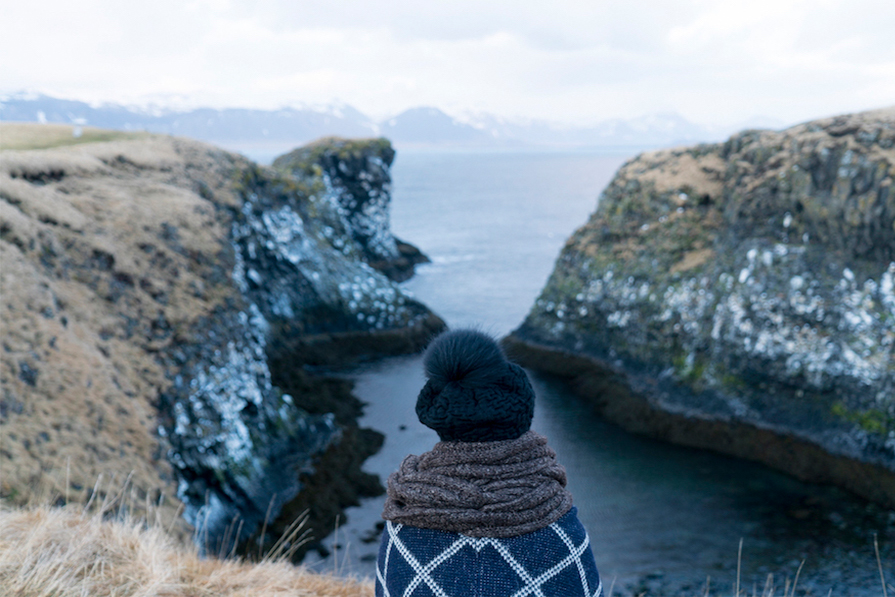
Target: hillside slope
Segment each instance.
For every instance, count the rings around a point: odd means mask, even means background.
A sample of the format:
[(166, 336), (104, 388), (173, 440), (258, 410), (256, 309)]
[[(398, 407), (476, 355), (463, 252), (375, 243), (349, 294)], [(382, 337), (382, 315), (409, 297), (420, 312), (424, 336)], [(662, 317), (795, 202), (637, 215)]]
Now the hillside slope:
[[(275, 174), (238, 156), (198, 142), (162, 136), (145, 136), (140, 139), (79, 144), (69, 147), (0, 153), (0, 290), (4, 346), (0, 356), (0, 497), (21, 505), (34, 497), (88, 502), (98, 479), (129, 477), (137, 503), (158, 502), (163, 494), (170, 518), (180, 502), (202, 548), (216, 550), (234, 541), (245, 541), (267, 517), (275, 535), (292, 521), (276, 519), (279, 512), (294, 516), (288, 505), (296, 500), (319, 516), (335, 517), (330, 501), (352, 501), (352, 492), (301, 494), (301, 488), (313, 485), (317, 460), (349, 461), (342, 474), (355, 491), (376, 492), (380, 486), (358, 469), (378, 440), (352, 422), (360, 410), (346, 383), (323, 380), (305, 372), (304, 364), (336, 364), (360, 357), (417, 350), (444, 323), (363, 260), (364, 250), (349, 234), (335, 200), (318, 175), (298, 179)], [(316, 533), (332, 528), (332, 519), (311, 519)]]

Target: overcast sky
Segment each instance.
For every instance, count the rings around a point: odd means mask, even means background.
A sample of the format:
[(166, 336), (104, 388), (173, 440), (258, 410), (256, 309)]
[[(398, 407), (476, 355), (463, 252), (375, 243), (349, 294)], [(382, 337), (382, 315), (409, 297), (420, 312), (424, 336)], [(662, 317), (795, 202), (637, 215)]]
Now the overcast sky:
[(192, 106), (275, 108), (299, 104), (347, 103), (374, 117), (386, 117), (412, 106), (435, 106), (455, 114), (468, 110), (581, 124), (662, 112), (676, 112), (700, 124), (733, 124), (759, 115), (790, 123), (838, 113), (895, 105), (895, 0), (565, 0), (327, 0), (0, 0), (0, 93), (28, 90), (71, 99)]

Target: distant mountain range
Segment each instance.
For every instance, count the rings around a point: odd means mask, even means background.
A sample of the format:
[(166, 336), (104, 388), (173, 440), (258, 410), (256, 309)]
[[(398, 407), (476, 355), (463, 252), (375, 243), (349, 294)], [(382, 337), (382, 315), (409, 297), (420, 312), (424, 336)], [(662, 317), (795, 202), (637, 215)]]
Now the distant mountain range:
[(262, 161), (319, 137), (332, 135), (351, 137), (386, 136), (398, 147), (521, 148), (636, 150), (719, 140), (742, 128), (780, 128), (784, 123), (764, 119), (729, 128), (710, 128), (695, 124), (675, 113), (651, 115), (629, 120), (611, 119), (592, 126), (570, 127), (537, 120), (509, 120), (488, 114), (469, 114), (458, 119), (436, 108), (424, 107), (409, 109), (387, 120), (377, 122), (351, 106), (337, 105), (322, 107), (289, 107), (276, 110), (203, 108), (187, 110), (130, 107), (117, 104), (92, 105), (84, 102), (33, 94), (18, 93), (0, 98), (0, 121), (55, 122), (124, 130), (143, 130), (195, 138), (236, 150)]

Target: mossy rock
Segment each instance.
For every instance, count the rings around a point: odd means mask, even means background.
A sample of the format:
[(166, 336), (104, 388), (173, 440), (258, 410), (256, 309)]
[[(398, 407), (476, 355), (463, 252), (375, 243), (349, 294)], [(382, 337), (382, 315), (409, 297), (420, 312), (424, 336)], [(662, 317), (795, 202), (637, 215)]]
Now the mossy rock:
[[(597, 211), (565, 244), (552, 274), (524, 323), (512, 336), (518, 340), (586, 356), (625, 376), (629, 384), (661, 412), (688, 413), (693, 417), (776, 430), (836, 455), (895, 473), (895, 255), (895, 108), (814, 121), (782, 131), (745, 131), (722, 143), (644, 153), (623, 165), (601, 195)], [(853, 483), (853, 477), (842, 475), (843, 484)], [(895, 503), (895, 491), (884, 499)]]

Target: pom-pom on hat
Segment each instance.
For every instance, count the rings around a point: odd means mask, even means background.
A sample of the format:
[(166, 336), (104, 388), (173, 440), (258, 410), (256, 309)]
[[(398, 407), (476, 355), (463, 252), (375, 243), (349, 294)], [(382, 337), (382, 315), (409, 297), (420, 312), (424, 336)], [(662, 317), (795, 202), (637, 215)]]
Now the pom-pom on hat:
[(428, 381), (418, 396), (416, 411), (420, 422), (436, 431), (442, 441), (482, 442), (515, 439), (530, 429), (534, 408), (535, 395), (525, 371), (517, 365), (508, 361), (496, 341), (486, 334), (473, 330), (457, 330), (443, 333), (432, 342), (425, 353), (423, 361)]

